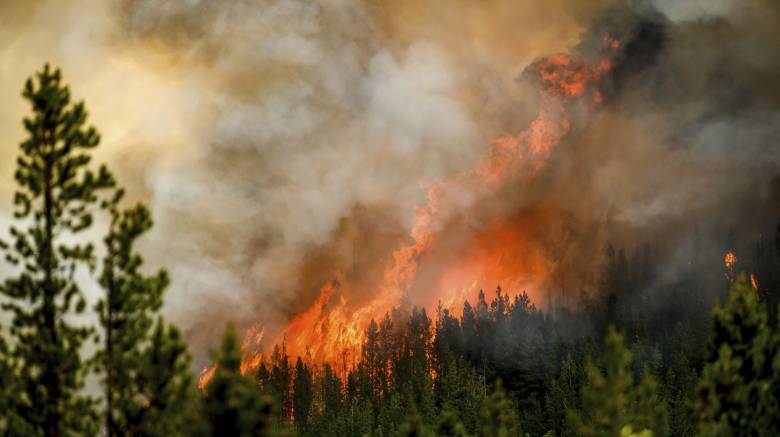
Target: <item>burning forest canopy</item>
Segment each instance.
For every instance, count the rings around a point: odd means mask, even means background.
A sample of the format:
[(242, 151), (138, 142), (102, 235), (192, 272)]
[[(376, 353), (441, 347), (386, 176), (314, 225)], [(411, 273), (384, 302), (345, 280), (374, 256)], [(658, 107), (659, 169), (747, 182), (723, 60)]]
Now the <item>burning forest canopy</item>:
[[(760, 265), (750, 262), (755, 242), (769, 238), (780, 215), (780, 37), (780, 5), (770, 0), (679, 2), (663, 0), (547, 1), (375, 1), (371, 0), (174, 2), (78, 0), (67, 4), (53, 1), (0, 3), (0, 120), (5, 144), (21, 139), (19, 85), (46, 61), (61, 65), (75, 95), (85, 98), (104, 139), (97, 153), (127, 185), (130, 198), (148, 203), (156, 222), (141, 248), (149, 265), (169, 268), (172, 284), (162, 311), (183, 330), (198, 369), (213, 369), (209, 354), (229, 320), (243, 331), (243, 371), (251, 372), (282, 343), (290, 355), (319, 363), (359, 356), (369, 324), (398, 309), (424, 308), (430, 316), (445, 310), (459, 317), (465, 300), (474, 303), (482, 289), (491, 297), (499, 285), (511, 297), (525, 293), (536, 306), (550, 313), (573, 312), (595, 318), (579, 334), (587, 337), (614, 308), (605, 290), (623, 258), (654, 266), (635, 297), (660, 315), (682, 310), (663, 303), (682, 281), (697, 281), (707, 302), (718, 295), (740, 267), (753, 273), (753, 288), (761, 289)], [(13, 174), (15, 148), (5, 147), (0, 171)], [(3, 223), (12, 221), (11, 203), (2, 204)], [(11, 200), (11, 177), (5, 177), (0, 190)], [(97, 300), (99, 291), (87, 288), (88, 299)]]

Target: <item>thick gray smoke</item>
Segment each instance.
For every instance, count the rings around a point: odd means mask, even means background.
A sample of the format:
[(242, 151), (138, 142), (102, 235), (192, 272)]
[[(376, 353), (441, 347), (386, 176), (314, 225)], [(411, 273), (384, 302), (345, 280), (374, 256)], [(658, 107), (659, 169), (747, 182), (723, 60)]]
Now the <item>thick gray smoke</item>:
[[(560, 52), (591, 58), (605, 33), (620, 38), (622, 53), (611, 76), (602, 81), (604, 104), (572, 108), (572, 131), (532, 183), (500, 193), (483, 210), (517, 218), (528, 230), (530, 240), (567, 282), (592, 284), (606, 240), (626, 238), (629, 243), (652, 239), (663, 242), (670, 264), (684, 261), (692, 229), (699, 227), (711, 238), (740, 222), (758, 228), (777, 218), (780, 112), (779, 6), (770, 0), (678, 2), (663, 0), (517, 2), (324, 0), (206, 1), (82, 0), (66, 3), (54, 1), (0, 2), (0, 79), (2, 151), (0, 191), (5, 197), (3, 223), (8, 220), (14, 148), (22, 136), (20, 120), (26, 109), (18, 95), (25, 78), (47, 61), (60, 65), (76, 96), (85, 99), (94, 123), (104, 134), (100, 159), (108, 161), (133, 195), (151, 204), (157, 225), (142, 247), (151, 266), (167, 266), (174, 280), (164, 312), (183, 328), (201, 362), (227, 320), (277, 327), (311, 303), (322, 283), (345, 271), (353, 293), (370, 294), (393, 250), (407, 233), (417, 206), (425, 202), (421, 182), (436, 180), (466, 169), (490, 149), (494, 137), (521, 132), (537, 113), (538, 91), (523, 79), (522, 71), (539, 57)], [(480, 222), (461, 219), (457, 232), (479, 232)], [(442, 243), (437, 253), (464, 249)]]

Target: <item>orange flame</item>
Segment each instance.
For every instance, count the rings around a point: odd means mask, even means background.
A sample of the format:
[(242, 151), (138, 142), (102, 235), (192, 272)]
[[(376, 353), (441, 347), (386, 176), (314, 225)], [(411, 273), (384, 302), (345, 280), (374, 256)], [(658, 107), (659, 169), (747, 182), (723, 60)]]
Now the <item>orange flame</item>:
[(198, 380), (198, 387), (202, 392), (213, 378), (215, 374), (217, 367), (216, 365), (204, 368), (200, 373)]
[(732, 273), (734, 268), (736, 261), (737, 263), (737, 257), (735, 253), (731, 251), (727, 251), (724, 255), (724, 264), (727, 270), (731, 271)]
[[(369, 301), (354, 307), (340, 291), (340, 282), (336, 280), (324, 284), (315, 302), (305, 311), (292, 319), (282, 332), (264, 347), (284, 342), (291, 357), (310, 356), (317, 361), (344, 362), (345, 368), (348, 352), (354, 357), (364, 341), (364, 331), (372, 319), (378, 319), (400, 305), (416, 276), (421, 258), (429, 252), (437, 234), (451, 216), (469, 206), (458, 193), (470, 193), (469, 198), (479, 198), (489, 195), (519, 176), (530, 177), (542, 168), (554, 147), (567, 135), (571, 128), (565, 105), (566, 101), (590, 95), (595, 104), (601, 103), (602, 96), (592, 84), (612, 68), (612, 61), (606, 57), (591, 67), (566, 55), (557, 54), (536, 62), (529, 69), (541, 83), (542, 102), (540, 112), (527, 129), (516, 135), (498, 137), (486, 156), (467, 170), (442, 180), (425, 183), (427, 203), (416, 210), (408, 242), (394, 251), (386, 268), (378, 291)], [(504, 253), (490, 242), (511, 241), (509, 246), (523, 247), (527, 242), (522, 229), (503, 224), (477, 238), (473, 254), (456, 262), (443, 273), (436, 288), (438, 301), (453, 309), (474, 292), (479, 282), (492, 281), (519, 288), (529, 284), (515, 276), (522, 269), (538, 279), (544, 277), (546, 267), (544, 260)], [(248, 372), (258, 367), (262, 360), (260, 344), (262, 337), (248, 341), (241, 372)], [(609, 55), (621, 46), (617, 39), (605, 35), (603, 44)], [(213, 373), (214, 368), (202, 374), (200, 386), (205, 387)]]

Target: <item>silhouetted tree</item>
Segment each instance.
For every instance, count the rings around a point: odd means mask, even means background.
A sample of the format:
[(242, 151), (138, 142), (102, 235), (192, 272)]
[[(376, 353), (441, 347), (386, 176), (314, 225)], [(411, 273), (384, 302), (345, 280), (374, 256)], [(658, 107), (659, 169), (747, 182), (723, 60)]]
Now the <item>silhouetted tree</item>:
[(33, 116), (24, 119), (24, 126), (29, 136), (21, 145), (15, 176), (18, 187), (14, 197), (15, 217), (22, 227), (12, 226), (13, 245), (4, 245), (7, 260), (20, 268), (18, 275), (5, 280), (0, 290), (7, 299), (2, 308), (13, 312), (13, 324), (9, 333), (15, 338), (12, 354), (18, 362), (19, 395), (17, 408), (19, 417), (28, 423), (34, 434), (52, 436), (96, 434), (94, 403), (81, 392), (86, 369), (79, 353), (82, 345), (91, 333), (91, 328), (73, 324), (66, 316), (84, 311), (86, 303), (74, 276), (79, 267), (90, 267), (94, 261), (92, 244), (73, 243), (73, 236), (92, 225), (94, 204), (100, 192), (113, 186), (115, 182), (106, 167), (101, 166), (96, 173), (89, 169), (90, 151), (99, 144), (99, 134), (93, 127), (86, 127), (87, 113), (83, 103), (71, 104), (69, 87), (63, 85), (60, 71), (47, 66), (26, 82), (22, 96), (32, 105)]
[(295, 369), (294, 390), (293, 401), (294, 399), (294, 412), (295, 422), (299, 430), (306, 431), (308, 427), (313, 400), (313, 387), (312, 374), (310, 369), (299, 357), (296, 361)]
[[(104, 412), (106, 433), (108, 437), (116, 435), (130, 435), (138, 424), (132, 422), (148, 407), (139, 392), (138, 379), (152, 328), (154, 313), (161, 307), (163, 292), (169, 281), (166, 272), (162, 270), (149, 277), (140, 271), (143, 259), (134, 249), (135, 241), (153, 226), (151, 216), (146, 206), (139, 204), (130, 209), (120, 210), (118, 205), (125, 193), (120, 189), (113, 198), (105, 204), (111, 218), (109, 231), (105, 239), (106, 253), (103, 259), (100, 284), (105, 291), (105, 297), (98, 302), (96, 309), (103, 332), (103, 348), (96, 354), (96, 363), (103, 376), (103, 385), (106, 407)], [(163, 333), (158, 331), (156, 340), (162, 340)], [(186, 354), (185, 346), (180, 353)], [(160, 321), (160, 330), (164, 329)]]
[(240, 345), (233, 326), (229, 325), (223, 338), (221, 348), (216, 358), (217, 367), (213, 378), (206, 387), (206, 394), (204, 398), (204, 412), (208, 430), (207, 435), (214, 436), (244, 437), (268, 435), (271, 430), (271, 423), (273, 412), (271, 400), (264, 396), (253, 381), (240, 373), (241, 356)]
[(186, 344), (176, 326), (166, 325), (160, 317), (155, 324), (147, 345), (138, 358), (137, 371), (132, 381), (135, 393), (135, 405), (128, 409), (127, 428), (122, 431), (128, 435), (154, 437), (175, 436), (186, 436), (196, 434), (201, 431), (204, 426), (196, 400), (194, 377), (191, 368), (191, 361)]

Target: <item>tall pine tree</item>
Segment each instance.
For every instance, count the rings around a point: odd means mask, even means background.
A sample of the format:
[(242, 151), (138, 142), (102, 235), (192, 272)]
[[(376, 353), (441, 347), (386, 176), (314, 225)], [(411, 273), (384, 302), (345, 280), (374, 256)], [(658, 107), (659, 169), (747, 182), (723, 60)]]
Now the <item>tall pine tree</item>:
[[(136, 240), (152, 227), (151, 216), (147, 208), (140, 204), (125, 210), (120, 210), (118, 205), (123, 196), (123, 190), (119, 189), (111, 200), (105, 203), (111, 217), (109, 232), (105, 239), (106, 252), (102, 262), (100, 284), (105, 292), (105, 297), (99, 301), (96, 307), (104, 336), (103, 347), (96, 356), (97, 368), (102, 372), (105, 401), (105, 427), (107, 436), (128, 435), (139, 423), (134, 423), (146, 407), (143, 397), (139, 395), (138, 379), (145, 352), (142, 348), (149, 338), (154, 314), (162, 306), (162, 294), (169, 281), (166, 273), (163, 269), (150, 277), (141, 272), (142, 257), (133, 250)], [(164, 341), (163, 333), (158, 333), (157, 340)], [(186, 347), (180, 353), (186, 356)]]
[(67, 316), (84, 311), (86, 303), (74, 276), (79, 266), (90, 266), (94, 261), (92, 244), (73, 243), (75, 235), (91, 226), (94, 205), (100, 192), (113, 186), (113, 178), (104, 166), (96, 172), (89, 169), (90, 151), (98, 145), (100, 136), (94, 128), (86, 126), (87, 114), (83, 103), (72, 104), (68, 87), (63, 84), (60, 71), (47, 66), (26, 82), (22, 95), (32, 106), (32, 116), (24, 119), (24, 125), (29, 137), (22, 143), (15, 176), (18, 186), (14, 199), (16, 210), (14, 215), (19, 224), (11, 227), (13, 243), (4, 247), (6, 259), (18, 268), (17, 275), (5, 280), (0, 290), (7, 299), (2, 308), (12, 311), (14, 321), (10, 331), (15, 340), (12, 353), (19, 365), (19, 396), (18, 415), (30, 426), (32, 435), (54, 436), (95, 434), (94, 410), (92, 401), (80, 394), (86, 369), (80, 356), (81, 345), (91, 334), (91, 329), (73, 324)]

